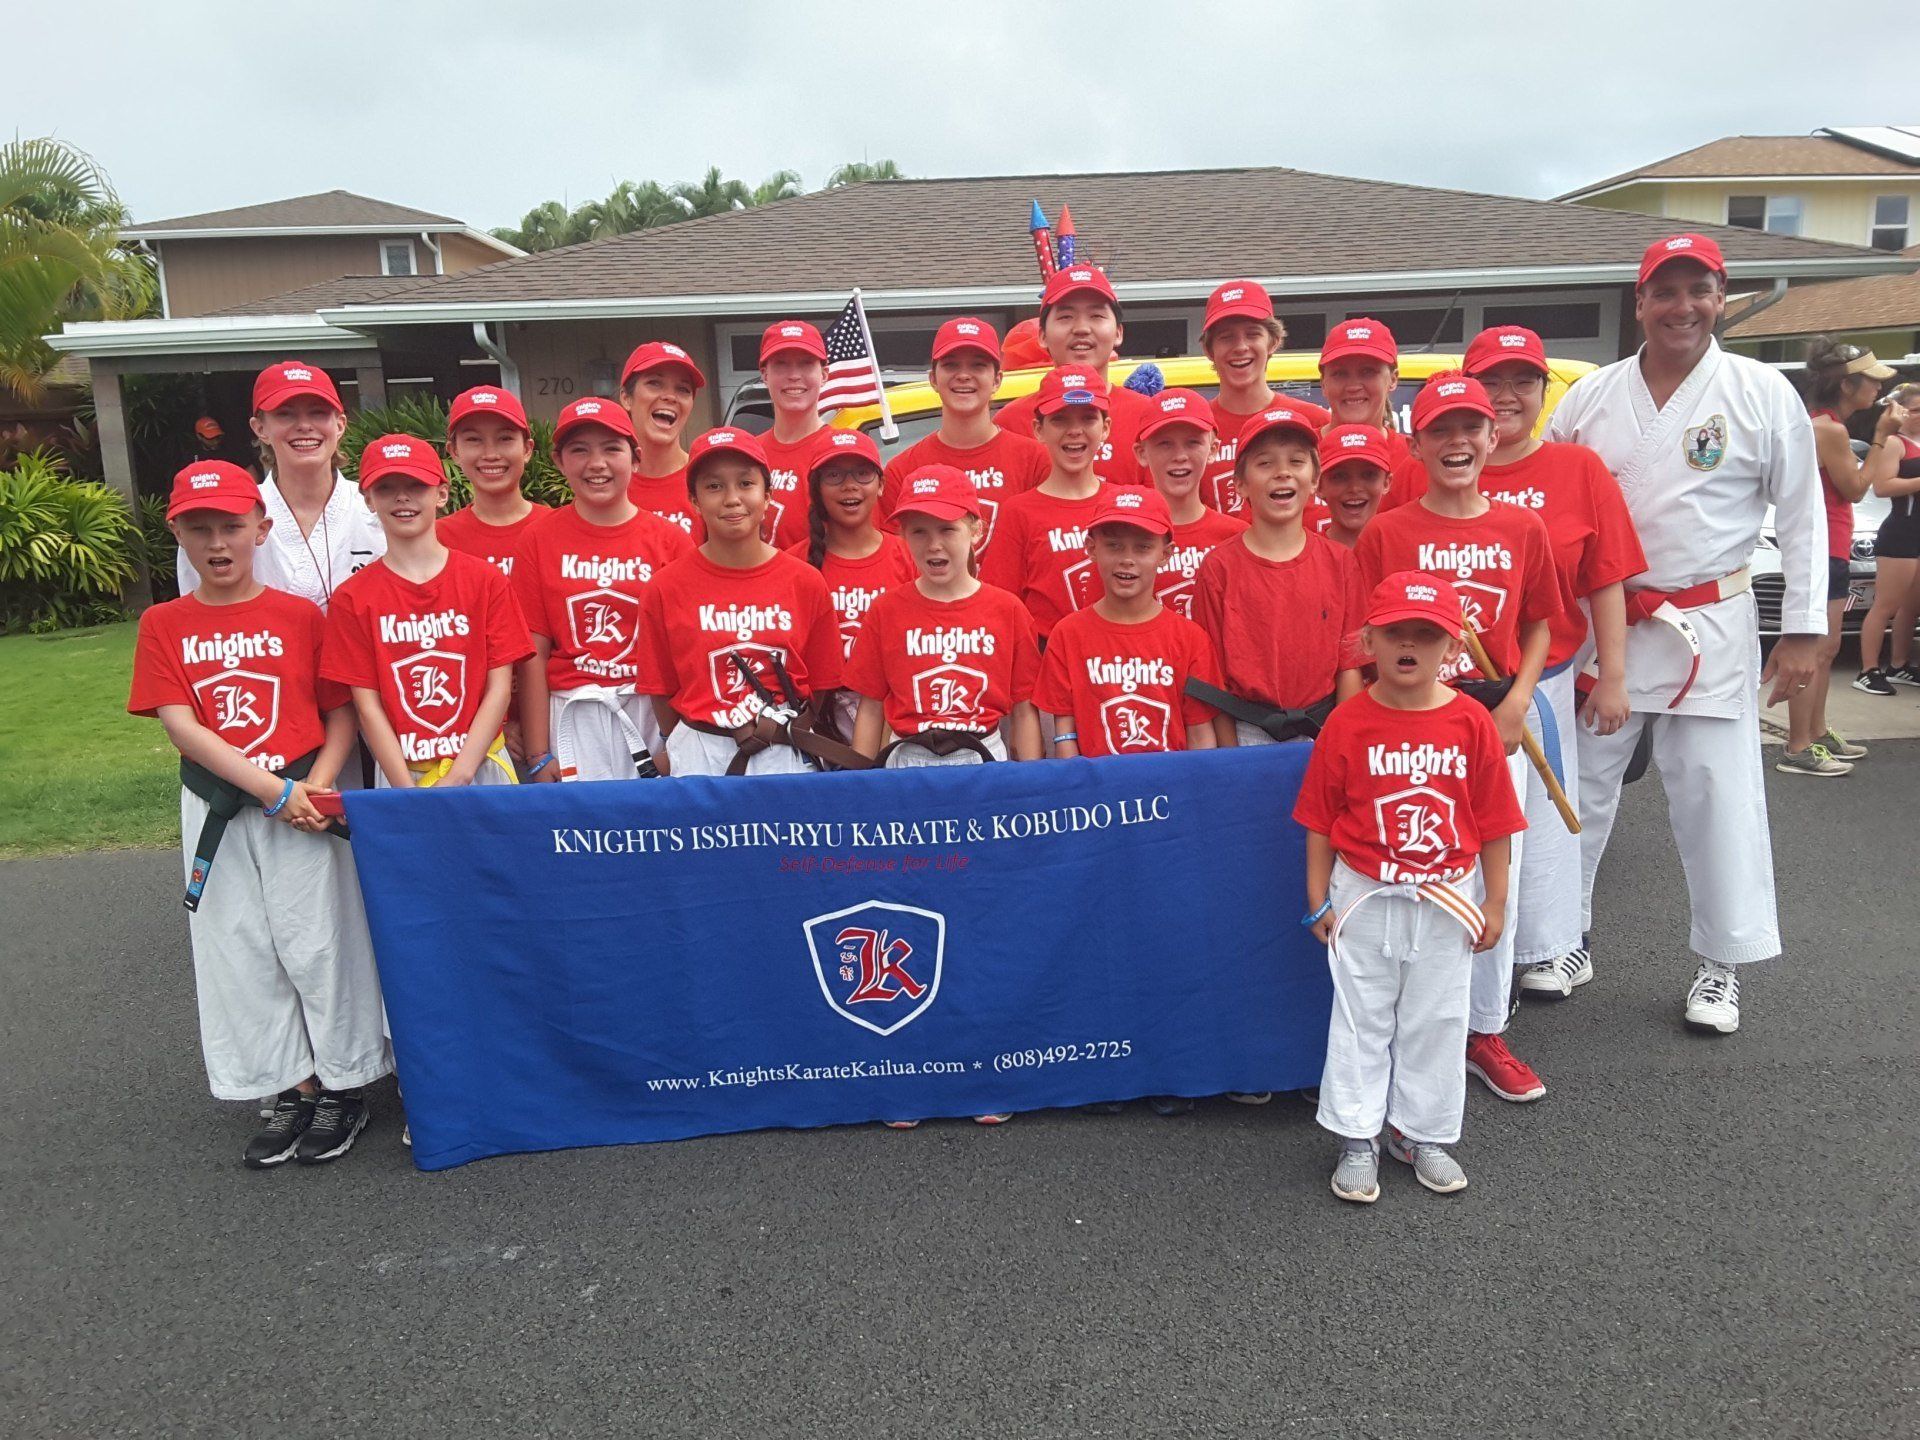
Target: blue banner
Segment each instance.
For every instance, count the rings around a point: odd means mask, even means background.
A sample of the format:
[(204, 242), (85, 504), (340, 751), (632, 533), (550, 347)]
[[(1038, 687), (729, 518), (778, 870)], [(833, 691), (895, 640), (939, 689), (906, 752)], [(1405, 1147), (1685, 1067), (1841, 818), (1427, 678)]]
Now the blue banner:
[(679, 1138), (740, 1130), (1017, 1111), (1161, 1094), (1202, 1096), (1317, 1084), (1332, 993), (1323, 951), (1302, 928), (1304, 834), (1289, 818), (1308, 749), (1300, 743), (1222, 752), (731, 780), (708, 778), (349, 794), (346, 801), (419, 1167), (438, 1170), (497, 1153)]

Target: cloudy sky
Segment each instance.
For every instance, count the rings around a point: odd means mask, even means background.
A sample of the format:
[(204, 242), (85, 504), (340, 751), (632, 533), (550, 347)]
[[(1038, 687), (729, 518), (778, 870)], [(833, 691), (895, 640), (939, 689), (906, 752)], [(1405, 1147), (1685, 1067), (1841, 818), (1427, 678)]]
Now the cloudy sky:
[(459, 217), (481, 228), (510, 223), (548, 197), (578, 204), (624, 179), (692, 179), (711, 164), (750, 182), (791, 167), (813, 188), (846, 159), (891, 157), (913, 176), (1269, 165), (1534, 196), (1551, 195), (1724, 134), (1802, 134), (1824, 124), (1920, 123), (1920, 37), (1895, 11), (1844, 26), (1809, 2), (1557, 4), (1531, 0), (1317, 4), (1170, 0), (1065, 6), (1043, 0), (810, 4), (804, 0), (580, 5), (469, 0), (456, 6), (352, 0), (298, 7), (205, 0), (142, 4), (73, 0), (9, 15), (10, 88), (1, 117), (19, 135), (54, 134), (94, 154), (140, 220), (340, 188)]

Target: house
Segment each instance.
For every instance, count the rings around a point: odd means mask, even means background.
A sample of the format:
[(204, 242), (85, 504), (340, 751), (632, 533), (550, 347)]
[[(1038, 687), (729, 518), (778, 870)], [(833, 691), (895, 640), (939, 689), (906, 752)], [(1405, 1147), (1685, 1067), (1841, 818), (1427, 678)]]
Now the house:
[[(939, 321), (956, 313), (975, 312), (1003, 327), (1034, 312), (1039, 284), (1026, 219), (1031, 201), (1072, 206), (1082, 254), (1109, 269), (1126, 310), (1125, 354), (1147, 356), (1195, 352), (1207, 293), (1227, 278), (1252, 277), (1270, 288), (1295, 349), (1317, 349), (1330, 325), (1360, 313), (1386, 319), (1409, 351), (1456, 351), (1484, 325), (1519, 322), (1539, 330), (1556, 356), (1611, 361), (1636, 344), (1630, 293), (1642, 249), (1673, 227), (1660, 219), (1612, 210), (1272, 168), (871, 181), (434, 277), (344, 277), (194, 317), (67, 327), (54, 347), (90, 359), (105, 450), (115, 450), (119, 377), (153, 369), (191, 370), (233, 387), (269, 362), (294, 354), (323, 365), (363, 404), (413, 389), (448, 396), (483, 380), (517, 390), (537, 418), (584, 394), (612, 394), (623, 357), (642, 338), (673, 340), (693, 353), (709, 377), (694, 423), (713, 423), (754, 373), (759, 334), (786, 315), (829, 321), (860, 286), (883, 366), (921, 371)], [(1741, 229), (1717, 230), (1732, 273), (1749, 288), (1905, 271), (1905, 259), (1866, 248)], [(129, 488), (134, 477), (116, 452), (108, 473)]]

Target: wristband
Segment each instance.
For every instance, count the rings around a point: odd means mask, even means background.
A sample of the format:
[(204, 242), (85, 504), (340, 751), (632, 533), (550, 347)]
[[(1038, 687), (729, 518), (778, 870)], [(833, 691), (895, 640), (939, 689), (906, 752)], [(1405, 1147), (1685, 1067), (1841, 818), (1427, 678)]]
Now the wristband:
[(541, 755), (529, 766), (526, 772), (529, 777), (536, 774), (552, 760), (552, 753), (548, 752)]
[(1056, 732), (1054, 739), (1054, 743), (1077, 742), (1077, 731), (1069, 731), (1065, 732)]
[(272, 806), (265, 808), (263, 812), (265, 816), (272, 817), (281, 811), (293, 794), (296, 783), (294, 779), (288, 777), (284, 782), (284, 788), (279, 798)]
[(1329, 897), (1315, 910), (1303, 916), (1300, 923), (1305, 927), (1312, 927), (1333, 911), (1333, 903)]

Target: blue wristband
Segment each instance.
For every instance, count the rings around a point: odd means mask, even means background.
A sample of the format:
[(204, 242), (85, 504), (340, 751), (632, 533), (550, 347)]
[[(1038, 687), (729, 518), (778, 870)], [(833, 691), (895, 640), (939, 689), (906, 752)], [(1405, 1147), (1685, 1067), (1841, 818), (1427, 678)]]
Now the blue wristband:
[(263, 812), (265, 816), (270, 817), (276, 816), (292, 796), (296, 783), (294, 779), (288, 777), (284, 782), (284, 788), (278, 800), (270, 807), (265, 808)]
[(1319, 908), (1303, 916), (1300, 923), (1305, 927), (1311, 927), (1331, 913), (1333, 909), (1333, 904), (1330, 898), (1322, 902)]
[(551, 752), (543, 754), (530, 764), (526, 772), (529, 777), (536, 774), (548, 764), (553, 758)]

